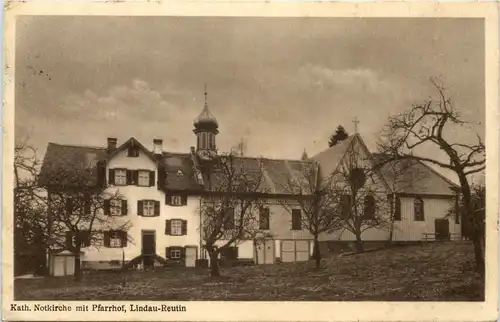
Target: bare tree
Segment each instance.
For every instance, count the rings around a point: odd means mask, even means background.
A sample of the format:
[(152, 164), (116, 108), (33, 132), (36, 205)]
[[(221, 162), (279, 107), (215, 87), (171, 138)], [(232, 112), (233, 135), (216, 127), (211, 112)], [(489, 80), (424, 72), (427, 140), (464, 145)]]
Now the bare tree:
[(37, 274), (42, 274), (46, 273), (46, 268), (47, 230), (46, 232), (47, 209), (43, 191), (37, 184), (37, 179), (39, 168), (39, 163), (36, 155), (36, 151), (29, 143), (27, 139), (22, 142), (16, 143), (14, 157), (14, 239), (15, 267), (15, 273), (22, 273), (33, 270)]
[(116, 187), (105, 185), (104, 164), (100, 162), (75, 166), (71, 164), (61, 164), (53, 165), (46, 159), (44, 166), (51, 170), (50, 175), (51, 183), (47, 186), (48, 226), (49, 242), (52, 248), (61, 249), (67, 249), (75, 255), (75, 270), (74, 275), (77, 280), (81, 277), (81, 249), (87, 247), (93, 247), (98, 248), (103, 245), (108, 247), (111, 240), (125, 244), (129, 239), (127, 232), (130, 227), (130, 222), (120, 217), (127, 214), (127, 205)]
[(300, 224), (303, 228), (307, 229), (314, 239), (314, 245), (313, 252), (316, 268), (320, 268), (321, 260), (321, 255), (319, 243), (319, 236), (323, 233), (335, 231), (341, 228), (343, 223), (338, 213), (339, 198), (337, 182), (333, 180), (333, 176), (329, 176), (325, 178), (320, 178), (319, 168), (316, 163), (311, 162), (304, 165), (300, 174), (287, 176), (284, 181), (283, 190), (295, 197), (291, 199), (278, 201), (292, 216), (292, 221), (294, 216), (293, 209), (301, 208)]
[(122, 216), (124, 210), (123, 201), (119, 194), (111, 192), (107, 189), (89, 189), (84, 188), (76, 190), (52, 190), (50, 193), (50, 213), (52, 221), (52, 228), (51, 235), (53, 246), (67, 249), (73, 253), (75, 257), (75, 270), (74, 275), (77, 279), (81, 277), (81, 248), (90, 247), (98, 248), (102, 246), (109, 246), (110, 239), (114, 238), (119, 239), (122, 246), (128, 241), (127, 231), (130, 227), (130, 222), (125, 220), (119, 220), (119, 216)]
[[(471, 189), (468, 176), (485, 170), (485, 146), (480, 136), (476, 134), (476, 143), (455, 142), (452, 135), (454, 127), (460, 126), (462, 131), (467, 123), (462, 119), (460, 114), (454, 107), (450, 98), (446, 96), (444, 87), (435, 80), (430, 80), (438, 93), (438, 100), (429, 99), (422, 104), (414, 105), (406, 112), (390, 117), (384, 130), (386, 143), (382, 148), (390, 151), (400, 159), (412, 159), (433, 164), (442, 168), (453, 171), (457, 176), (460, 184), (460, 191), (463, 205), (465, 209), (465, 219), (470, 221), (471, 225), (476, 264), (479, 272), (484, 275), (484, 259), (480, 234), (480, 220), (475, 216), (471, 198)], [(437, 158), (420, 156), (412, 153), (418, 148), (423, 146), (433, 146), (439, 148), (448, 158), (450, 162), (443, 162)]]
[(389, 230), (388, 243), (392, 243), (396, 220), (401, 220), (400, 204), (399, 194), (418, 187), (418, 183), (428, 178), (427, 173), (421, 168), (426, 166), (415, 160), (399, 160), (396, 155), (390, 155), (383, 152), (387, 151), (383, 151), (375, 156), (375, 169), (379, 169), (390, 189), (390, 194), (388, 195), (389, 209)]
[(201, 227), (205, 250), (209, 253), (211, 272), (211, 276), (220, 276), (218, 261), (218, 257), (221, 251), (235, 245), (248, 238), (251, 227), (257, 227), (257, 212), (262, 204), (262, 193), (261, 185), (263, 174), (261, 160), (253, 159), (243, 159), (231, 154), (216, 155), (211, 161), (205, 161), (204, 167), (210, 196), (203, 197), (201, 204), (201, 212), (202, 220)]
[(337, 211), (335, 215), (341, 217), (343, 228), (353, 234), (356, 238), (355, 243), (357, 253), (365, 251), (363, 247), (362, 235), (366, 230), (375, 228), (382, 229), (387, 229), (390, 224), (389, 215), (388, 217), (390, 203), (387, 197), (387, 188), (381, 181), (380, 174), (369, 157), (363, 157), (359, 149), (352, 144), (347, 151), (337, 170), (332, 175), (332, 181), (335, 182), (335, 190), (338, 195), (339, 205), (333, 209)]
[(242, 136), (239, 141), (231, 150), (231, 154), (235, 156), (239, 156), (241, 157), (246, 155), (247, 147), (247, 142)]

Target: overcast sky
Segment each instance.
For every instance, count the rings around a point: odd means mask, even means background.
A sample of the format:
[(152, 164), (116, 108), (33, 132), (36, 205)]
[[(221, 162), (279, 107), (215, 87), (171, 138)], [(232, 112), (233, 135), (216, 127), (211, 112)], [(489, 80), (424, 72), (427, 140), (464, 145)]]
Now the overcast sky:
[[(359, 132), (371, 150), (387, 117), (433, 95), (429, 80), (431, 76), (442, 78), (455, 105), (469, 121), (479, 122), (484, 120), (484, 38), (482, 21), (469, 19), (416, 19), (278, 18), (58, 17), (19, 17), (16, 32), (16, 139), (29, 136), (42, 156), (48, 142), (104, 146), (108, 137), (118, 137), (119, 143), (133, 136), (150, 148), (153, 138), (163, 138), (165, 151), (187, 152), (196, 143), (191, 124), (203, 108), (204, 83), (207, 83), (209, 108), (219, 121), (220, 130), (216, 143), (221, 150), (227, 150), (243, 137), (248, 143), (248, 155), (261, 155), (274, 158), (300, 158), (304, 147), (310, 156), (326, 148), (329, 136), (340, 123), (351, 133), (355, 116), (359, 119)], [(458, 130), (453, 137), (459, 140), (470, 134)], [(484, 137), (483, 125), (473, 128)]]

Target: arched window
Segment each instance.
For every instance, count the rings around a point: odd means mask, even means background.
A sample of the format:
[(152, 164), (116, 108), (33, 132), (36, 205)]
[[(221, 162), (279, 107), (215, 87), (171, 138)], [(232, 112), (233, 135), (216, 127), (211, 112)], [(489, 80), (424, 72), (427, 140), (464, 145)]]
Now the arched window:
[(367, 219), (371, 219), (375, 217), (375, 199), (373, 195), (368, 195), (364, 197), (364, 217)]
[(425, 220), (424, 213), (424, 203), (422, 199), (418, 197), (419, 198), (415, 198), (414, 203), (414, 217), (415, 221), (423, 221)]
[(346, 219), (350, 217), (351, 209), (351, 196), (347, 194), (342, 194), (341, 197), (341, 206), (342, 216), (345, 220)]

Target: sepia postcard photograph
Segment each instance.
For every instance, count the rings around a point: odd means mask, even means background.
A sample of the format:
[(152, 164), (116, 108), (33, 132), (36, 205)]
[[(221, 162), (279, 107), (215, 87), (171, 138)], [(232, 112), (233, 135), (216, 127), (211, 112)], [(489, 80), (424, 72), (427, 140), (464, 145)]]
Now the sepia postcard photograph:
[(7, 320), (149, 320), (408, 320), (497, 320), (498, 131), (498, 11), (495, 6), (475, 4), (427, 4), (343, 5), (313, 4), (165, 6), (161, 4), (101, 4), (53, 7), (11, 3), (6, 9), (4, 76), (3, 197), (3, 313)]

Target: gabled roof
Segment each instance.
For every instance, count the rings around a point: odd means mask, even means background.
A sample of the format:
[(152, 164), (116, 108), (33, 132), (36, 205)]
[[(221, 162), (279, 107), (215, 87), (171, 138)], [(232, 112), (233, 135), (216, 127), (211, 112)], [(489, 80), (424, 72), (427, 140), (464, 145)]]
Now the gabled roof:
[(310, 158), (312, 160), (317, 161), (320, 165), (320, 172), (323, 174), (328, 174), (332, 173), (336, 171), (352, 142), (355, 136), (351, 135), (346, 139), (331, 147), (325, 150)]
[[(458, 188), (457, 185), (424, 163), (417, 160), (404, 159), (390, 162), (381, 166), (381, 171), (394, 192), (408, 194), (449, 195), (451, 196), (455, 194), (454, 189)], [(378, 165), (390, 159), (390, 156), (385, 154), (373, 153), (374, 160)]]
[[(364, 142), (358, 134), (350, 135), (350, 136), (344, 140), (312, 157), (312, 159), (318, 162), (320, 166), (320, 171), (322, 176), (327, 176), (335, 172), (344, 159), (346, 155), (350, 150), (353, 144), (359, 143), (358, 144), (365, 152), (368, 157), (368, 160), (374, 167), (375, 163), (371, 154), (367, 148)], [(373, 170), (379, 177), (381, 182), (385, 187), (386, 189), (390, 189), (383, 175), (376, 169)]]
[(124, 142), (121, 146), (114, 150), (109, 154), (109, 159), (113, 157), (120, 152), (130, 147), (131, 146), (133, 146), (137, 147), (145, 153), (151, 160), (156, 161), (154, 154), (150, 151), (136, 139), (132, 136), (130, 139)]
[(38, 180), (40, 185), (45, 186), (68, 186), (68, 187), (81, 185), (90, 186), (95, 186), (97, 183), (97, 162), (107, 158), (106, 148), (82, 146), (64, 145), (49, 142), (45, 155)]
[[(82, 183), (87, 186), (95, 186), (98, 182), (97, 161), (106, 161), (116, 155), (116, 149), (112, 154), (108, 154), (107, 149), (103, 147), (73, 146), (49, 143), (47, 148), (40, 175), (39, 181), (42, 186), (60, 185), (80, 187)], [(238, 171), (246, 171), (250, 173), (260, 171), (262, 175), (258, 192), (269, 194), (289, 195), (294, 194), (293, 187), (288, 180), (293, 177), (296, 182), (302, 184), (302, 193), (306, 194), (311, 188), (306, 176), (310, 173), (309, 169), (315, 171), (314, 162), (295, 160), (280, 160), (246, 157), (235, 157), (234, 168)], [(220, 173), (211, 179), (211, 187), (206, 179), (203, 186), (196, 180), (195, 155), (188, 153), (181, 153), (163, 152), (161, 158), (157, 160), (161, 170), (160, 175), (164, 176), (163, 189), (169, 191), (183, 191), (194, 193), (213, 190), (223, 178)], [(140, 145), (148, 155), (155, 157), (152, 153)], [(203, 165), (200, 169), (203, 176), (207, 176), (206, 170), (203, 174)], [(123, 149), (129, 145), (124, 144), (117, 149)]]
[[(248, 174), (247, 179), (247, 183), (259, 183), (258, 189), (254, 189), (254, 192), (272, 195), (309, 195), (313, 192), (317, 176), (317, 172), (316, 163), (311, 161), (296, 160), (274, 159), (246, 157), (232, 157), (231, 166), (237, 175), (243, 173)], [(205, 191), (219, 191), (221, 186), (229, 182), (228, 176), (228, 172), (213, 170), (210, 177), (205, 171)]]

